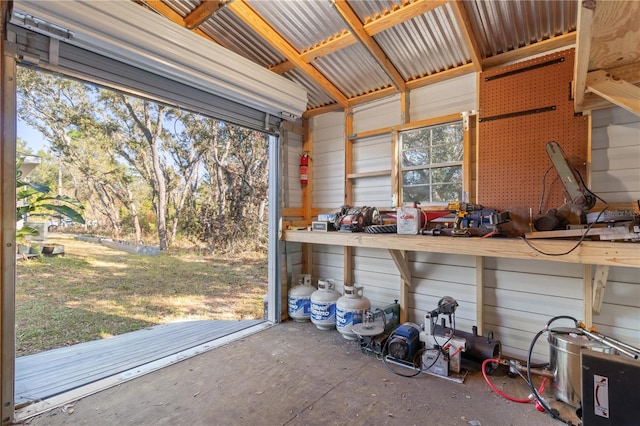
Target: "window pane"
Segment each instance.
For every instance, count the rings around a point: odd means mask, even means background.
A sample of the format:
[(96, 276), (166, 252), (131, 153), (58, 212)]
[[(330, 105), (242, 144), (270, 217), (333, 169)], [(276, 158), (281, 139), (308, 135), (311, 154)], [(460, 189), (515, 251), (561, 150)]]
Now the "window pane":
[[(430, 202), (445, 203), (449, 201), (458, 201), (462, 199), (462, 187), (463, 183), (462, 166), (464, 152), (464, 135), (462, 122), (452, 123), (408, 131), (400, 133), (401, 153), (400, 165), (402, 176), (402, 202)], [(407, 170), (418, 166), (418, 170)]]
[(413, 149), (411, 150), (403, 151), (402, 156), (402, 167), (418, 166), (423, 165), (428, 165), (430, 161), (429, 158), (429, 151), (424, 149)]
[(429, 201), (430, 197), (430, 186), (417, 186), (415, 187), (404, 187), (402, 197), (404, 203), (417, 202), (425, 202)]
[(462, 143), (453, 143), (449, 144), (444, 144), (434, 145), (432, 149), (432, 164), (455, 162), (459, 162), (462, 161), (463, 147)]
[(425, 169), (415, 170), (403, 172), (402, 177), (403, 175), (403, 186), (420, 185), (429, 183), (429, 171)]
[(401, 135), (403, 149), (406, 150), (425, 147), (429, 146), (430, 132), (428, 129), (418, 129), (415, 130), (404, 132)]
[(436, 184), (432, 186), (432, 199), (429, 201), (435, 202), (439, 202), (460, 201), (462, 198), (462, 189), (461, 185), (455, 184)]
[(432, 181), (435, 183), (462, 183), (462, 166), (450, 166), (452, 167), (433, 168), (431, 171)]

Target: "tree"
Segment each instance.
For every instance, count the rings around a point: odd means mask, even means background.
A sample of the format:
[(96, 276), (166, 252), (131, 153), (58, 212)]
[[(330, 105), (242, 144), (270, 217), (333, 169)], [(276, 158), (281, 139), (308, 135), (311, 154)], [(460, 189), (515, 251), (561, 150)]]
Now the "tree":
[[(45, 212), (53, 212), (68, 218), (74, 222), (84, 224), (84, 219), (81, 213), (83, 209), (83, 205), (76, 199), (61, 195), (51, 196), (49, 187), (45, 185), (35, 182), (30, 182), (22, 179), (22, 173), (19, 168), (23, 163), (25, 157), (18, 157), (16, 167), (16, 196), (17, 200), (16, 215), (16, 221), (19, 221), (30, 214)], [(20, 241), (25, 239), (29, 235), (38, 235), (38, 230), (24, 226), (17, 230), (17, 240)]]

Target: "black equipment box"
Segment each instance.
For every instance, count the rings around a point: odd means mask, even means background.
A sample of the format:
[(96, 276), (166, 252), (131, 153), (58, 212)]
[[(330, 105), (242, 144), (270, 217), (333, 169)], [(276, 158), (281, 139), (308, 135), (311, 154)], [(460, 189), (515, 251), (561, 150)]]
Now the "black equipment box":
[(640, 405), (638, 401), (638, 387), (640, 383), (640, 360), (630, 358), (623, 355), (614, 355), (585, 349), (581, 353), (582, 377), (582, 426), (598, 426), (602, 425), (615, 426), (640, 425)]

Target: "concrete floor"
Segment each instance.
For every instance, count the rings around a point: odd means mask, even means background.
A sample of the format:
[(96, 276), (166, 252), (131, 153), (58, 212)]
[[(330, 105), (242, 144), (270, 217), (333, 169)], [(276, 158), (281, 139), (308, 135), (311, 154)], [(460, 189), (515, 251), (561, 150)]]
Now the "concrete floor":
[[(57, 409), (28, 420), (26, 424), (51, 426), (60, 425), (312, 425), (344, 424), (365, 425), (496, 425), (541, 426), (562, 424), (546, 414), (538, 412), (532, 404), (520, 404), (507, 401), (490, 390), (479, 371), (470, 373), (462, 384), (425, 374), (412, 378), (401, 377), (387, 370), (382, 362), (372, 356), (361, 352), (356, 342), (346, 340), (337, 331), (320, 331), (310, 323), (286, 322), (250, 336), (85, 398), (67, 406), (65, 410)], [(506, 393), (524, 399), (530, 392), (522, 380), (496, 372), (492, 377), (494, 384)], [(563, 415), (570, 413), (565, 405)], [(411, 370), (399, 368), (405, 374)]]

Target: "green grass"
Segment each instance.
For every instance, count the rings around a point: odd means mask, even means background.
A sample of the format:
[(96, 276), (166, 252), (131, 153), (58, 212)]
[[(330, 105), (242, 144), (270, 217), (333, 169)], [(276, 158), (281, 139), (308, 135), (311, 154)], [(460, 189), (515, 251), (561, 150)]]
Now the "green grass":
[(186, 253), (162, 253), (156, 256), (135, 255), (72, 239), (49, 240), (65, 246), (65, 256), (46, 257), (42, 260), (20, 260), (17, 265), (16, 306), (16, 355), (21, 356), (72, 344), (103, 338), (159, 324), (183, 320), (231, 320), (261, 318), (263, 314), (263, 297), (267, 290), (267, 260), (264, 254), (250, 254), (223, 259)]

